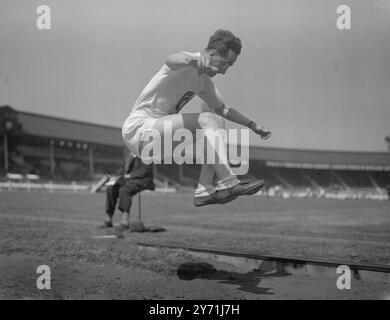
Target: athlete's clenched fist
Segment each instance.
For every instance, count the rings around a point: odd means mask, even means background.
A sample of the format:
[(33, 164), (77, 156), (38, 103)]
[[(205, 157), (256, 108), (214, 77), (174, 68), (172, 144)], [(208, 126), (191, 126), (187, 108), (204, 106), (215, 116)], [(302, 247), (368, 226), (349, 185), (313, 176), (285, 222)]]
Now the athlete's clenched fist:
[(208, 55), (203, 55), (197, 58), (192, 61), (192, 66), (196, 68), (197, 69), (199, 74), (203, 74), (214, 73), (218, 71), (218, 69), (214, 66), (210, 65), (210, 56)]
[(272, 132), (264, 127), (265, 126), (260, 126), (253, 121), (251, 121), (250, 125), (249, 123), (249, 128), (253, 131), (263, 139), (266, 140), (270, 138), (272, 134)]

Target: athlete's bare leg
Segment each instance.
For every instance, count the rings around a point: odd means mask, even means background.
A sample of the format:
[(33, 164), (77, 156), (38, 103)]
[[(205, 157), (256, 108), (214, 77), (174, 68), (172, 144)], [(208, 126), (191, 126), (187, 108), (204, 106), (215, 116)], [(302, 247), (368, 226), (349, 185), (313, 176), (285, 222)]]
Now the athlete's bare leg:
[[(225, 143), (216, 146), (216, 140), (223, 141), (224, 143), (224, 136), (221, 130), (223, 127), (223, 119), (219, 116), (212, 112), (205, 112), (201, 113), (181, 114), (174, 114), (165, 116), (158, 118), (153, 128), (159, 132), (162, 142), (164, 136), (166, 127), (168, 123), (172, 129), (172, 134), (174, 134), (176, 130), (182, 129), (186, 129), (192, 132), (193, 136), (196, 137), (196, 130), (203, 130), (205, 136), (209, 144), (216, 153), (216, 163), (202, 165), (202, 170), (199, 182), (204, 187), (207, 189), (211, 184), (210, 175), (213, 176), (215, 171), (219, 184), (221, 188), (228, 188), (238, 183), (239, 181), (231, 169), (227, 160), (227, 152)], [(204, 154), (211, 150), (207, 150), (207, 142), (204, 145)], [(141, 151), (145, 143), (140, 146)], [(173, 148), (175, 145), (173, 142)]]
[(213, 185), (215, 173), (214, 166), (209, 164), (204, 164), (201, 166), (201, 170), (198, 185), (196, 190), (195, 191), (195, 196), (202, 196), (210, 194), (216, 191), (214, 185)]
[[(214, 185), (215, 170), (213, 165), (207, 164), (202, 164), (201, 169), (198, 186), (196, 190), (195, 191), (195, 197), (198, 196), (204, 196), (212, 193), (216, 191)], [(221, 117), (217, 115), (215, 115), (215, 119), (218, 127), (220, 129), (225, 130), (225, 120)], [(223, 143), (224, 147), (226, 146), (226, 142), (224, 139)], [(218, 183), (219, 181), (217, 181), (217, 185)], [(217, 179), (218, 180), (218, 176)]]
[[(225, 131), (221, 129), (222, 124), (221, 117), (211, 112), (206, 112), (198, 114), (176, 114), (164, 116), (157, 119), (153, 127), (159, 134), (163, 142), (164, 140), (164, 135), (168, 133), (170, 138), (177, 130), (184, 129), (190, 130), (196, 139), (196, 130), (201, 129), (207, 141), (204, 151), (208, 159), (209, 145), (216, 156), (216, 162), (203, 165), (201, 175), (201, 179), (195, 194), (194, 201), (195, 206), (200, 206), (219, 203), (223, 204), (231, 201), (242, 195), (252, 195), (263, 187), (265, 181), (257, 180), (240, 181), (233, 172), (227, 160), (227, 153), (225, 139)], [(215, 188), (209, 183), (214, 170), (218, 180)], [(143, 142), (140, 147), (141, 154), (143, 148), (148, 142)], [(170, 129), (169, 132), (165, 132), (168, 124)], [(175, 145), (172, 140), (172, 146), (174, 149)]]

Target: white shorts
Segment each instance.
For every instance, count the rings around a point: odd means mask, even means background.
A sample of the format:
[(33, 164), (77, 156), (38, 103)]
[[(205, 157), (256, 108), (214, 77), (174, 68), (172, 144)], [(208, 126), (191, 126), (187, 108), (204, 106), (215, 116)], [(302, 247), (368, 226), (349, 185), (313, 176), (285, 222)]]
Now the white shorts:
[(156, 118), (140, 115), (130, 115), (123, 124), (122, 129), (122, 136), (127, 147), (136, 155), (140, 158), (140, 152), (139, 148), (145, 134), (151, 131), (154, 125), (158, 118)]

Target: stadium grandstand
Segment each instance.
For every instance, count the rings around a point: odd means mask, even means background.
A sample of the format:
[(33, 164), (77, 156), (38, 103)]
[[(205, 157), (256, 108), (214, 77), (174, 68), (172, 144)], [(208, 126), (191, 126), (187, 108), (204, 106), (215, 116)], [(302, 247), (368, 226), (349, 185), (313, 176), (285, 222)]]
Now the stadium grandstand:
[[(44, 180), (61, 181), (91, 182), (102, 177), (105, 171), (115, 172), (121, 162), (123, 143), (120, 128), (53, 117), (16, 110), (9, 106), (1, 106), (0, 111), (0, 132), (1, 136), (0, 151), (2, 156), (0, 163), (0, 178), (5, 179), (8, 172), (16, 173), (21, 175), (32, 174)], [(286, 149), (251, 146), (250, 151), (250, 159), (249, 174), (267, 180), (267, 190), (285, 194), (306, 190), (306, 195), (311, 194), (321, 195), (328, 190), (349, 192), (353, 190), (379, 190), (383, 192), (390, 183), (390, 152), (350, 152)], [(155, 166), (156, 185), (170, 185), (177, 189), (184, 190), (195, 185), (199, 175), (200, 165), (191, 165), (162, 164)]]

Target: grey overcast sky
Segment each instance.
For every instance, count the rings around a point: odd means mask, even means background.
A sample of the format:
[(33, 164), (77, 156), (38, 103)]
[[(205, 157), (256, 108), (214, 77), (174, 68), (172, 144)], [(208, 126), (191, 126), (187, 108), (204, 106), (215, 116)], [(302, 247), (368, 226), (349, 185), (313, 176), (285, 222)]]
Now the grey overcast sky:
[[(196, 0), (78, 0), (0, 0), (0, 105), (8, 104), (19, 110), (121, 127), (137, 97), (150, 78), (162, 65), (169, 54), (181, 51), (200, 51), (206, 46), (209, 36), (218, 28), (230, 29), (242, 40), (243, 50), (236, 64), (223, 76), (216, 76), (215, 81), (226, 103), (273, 130), (273, 137), (264, 143), (251, 134), (251, 143), (271, 147), (329, 150), (387, 151), (384, 137), (390, 134), (390, 0)], [(338, 5), (349, 5), (352, 13), (352, 29), (340, 31), (336, 26)], [(40, 30), (36, 29), (37, 7), (44, 4), (51, 8), (52, 30)], [(185, 107), (186, 112), (199, 110), (200, 100), (195, 100)]]

